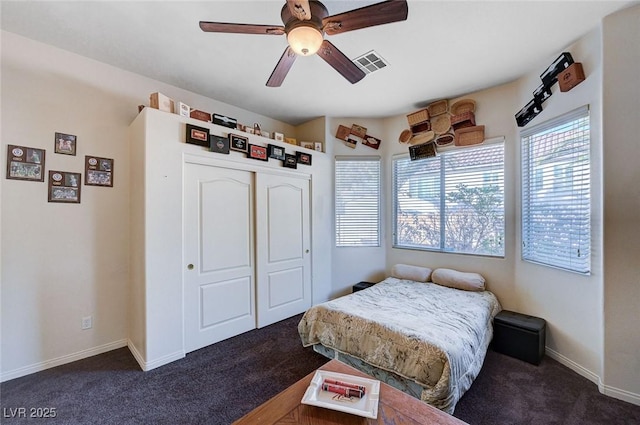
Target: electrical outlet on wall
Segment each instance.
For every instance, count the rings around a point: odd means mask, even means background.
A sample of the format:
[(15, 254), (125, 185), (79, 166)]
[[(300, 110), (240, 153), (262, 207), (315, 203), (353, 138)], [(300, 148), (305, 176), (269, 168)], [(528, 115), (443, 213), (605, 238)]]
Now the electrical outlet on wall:
[(92, 316), (87, 316), (82, 318), (81, 327), (84, 330), (93, 328), (92, 327)]

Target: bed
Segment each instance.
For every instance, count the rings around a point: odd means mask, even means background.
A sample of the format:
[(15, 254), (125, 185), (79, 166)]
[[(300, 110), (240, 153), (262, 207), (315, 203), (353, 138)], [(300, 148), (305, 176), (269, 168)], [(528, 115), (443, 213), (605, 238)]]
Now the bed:
[(471, 291), (442, 286), (438, 284), (391, 277), (367, 289), (314, 306), (305, 312), (297, 328), (304, 346), (313, 346), (316, 351), (330, 358), (336, 358), (361, 370), (448, 413), (453, 413), (456, 403), (472, 383), (481, 369), (487, 349), (493, 334), (492, 319), (502, 309), (497, 299), (490, 291)]

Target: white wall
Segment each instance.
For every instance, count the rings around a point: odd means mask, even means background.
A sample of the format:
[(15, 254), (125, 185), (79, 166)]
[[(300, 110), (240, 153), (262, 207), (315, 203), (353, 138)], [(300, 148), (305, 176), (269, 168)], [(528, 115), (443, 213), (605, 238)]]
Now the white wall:
[[(597, 382), (596, 377), (601, 375), (601, 363), (603, 344), (602, 293), (603, 289), (602, 252), (602, 116), (601, 112), (602, 82), (602, 66), (600, 30), (596, 29), (565, 49), (572, 54), (574, 60), (583, 64), (586, 80), (568, 92), (560, 92), (557, 83), (552, 88), (553, 95), (544, 103), (542, 112), (528, 124), (527, 128), (585, 105), (590, 106), (591, 140), (591, 200), (592, 258), (591, 275), (587, 276), (521, 261), (521, 244), (520, 221), (517, 222), (515, 276), (515, 290), (518, 295), (515, 306), (520, 311), (546, 318), (548, 331), (547, 343), (548, 353), (559, 359), (573, 363), (578, 372)], [(532, 97), (532, 93), (540, 84), (539, 74), (557, 57), (557, 53), (526, 76), (518, 81), (517, 103), (524, 106)], [(520, 192), (518, 187), (516, 198), (519, 206)], [(519, 143), (517, 143), (517, 158), (520, 157)]]
[[(381, 246), (357, 248), (335, 246), (335, 228), (331, 226), (331, 236), (333, 244), (332, 277), (333, 292), (332, 297), (338, 296), (350, 293), (353, 285), (361, 281), (379, 282), (386, 277), (385, 262), (386, 253), (385, 242), (387, 235), (385, 227), (381, 225)], [(385, 120), (358, 118), (329, 118), (328, 123), (328, 132), (326, 146), (327, 153), (330, 157), (341, 156), (382, 156), (383, 148), (393, 142), (386, 137)], [(354, 149), (349, 147), (342, 141), (334, 137), (340, 124), (350, 128), (354, 123), (367, 128), (367, 134), (382, 139), (381, 146), (378, 150), (358, 143)], [(386, 223), (386, 211), (384, 207), (387, 202), (383, 185), (381, 189), (381, 222)], [(381, 183), (389, 178), (384, 169), (384, 162), (381, 162)], [(331, 176), (335, 176), (335, 161), (332, 161)], [(331, 206), (332, 214), (336, 200), (332, 199)], [(334, 183), (332, 177), (332, 193), (334, 193)]]
[[(136, 116), (138, 104), (148, 104), (150, 93), (158, 91), (202, 110), (224, 114), (249, 124), (258, 122), (264, 130), (281, 132), (295, 136), (296, 127), (125, 71), (10, 33), (1, 31), (2, 106), (2, 162), (6, 161), (6, 144), (15, 144), (46, 149), (46, 170), (84, 172), (84, 155), (95, 155), (114, 159), (114, 188), (83, 186), (81, 204), (47, 203), (47, 183), (1, 179), (2, 210), (1, 261), (1, 379), (5, 380), (125, 345), (128, 337), (129, 307), (129, 193), (130, 189), (128, 127)], [(70, 156), (53, 153), (54, 131), (78, 135), (77, 156)], [(94, 324), (91, 330), (81, 330), (81, 317), (93, 315)]]
[(606, 17), (603, 23), (603, 97), (602, 104), (603, 122), (602, 135), (604, 175), (604, 374), (605, 393), (640, 404), (640, 289), (640, 277), (638, 261), (640, 257), (640, 156), (640, 116), (640, 5)]

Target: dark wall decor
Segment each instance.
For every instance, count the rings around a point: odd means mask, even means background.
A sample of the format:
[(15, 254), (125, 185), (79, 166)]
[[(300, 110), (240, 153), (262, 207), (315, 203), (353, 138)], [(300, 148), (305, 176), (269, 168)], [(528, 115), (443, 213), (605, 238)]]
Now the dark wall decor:
[(271, 158), (283, 161), (285, 160), (285, 148), (276, 145), (270, 144), (268, 146), (268, 154), (269, 158)]
[(210, 151), (222, 154), (230, 154), (229, 140), (228, 138), (215, 135), (210, 135)]
[(285, 154), (285, 159), (283, 163), (283, 167), (295, 169), (297, 168), (297, 160), (296, 155), (289, 154)]
[(310, 166), (311, 164), (312, 166), (312, 155), (304, 152), (297, 151), (296, 153), (296, 157), (297, 163)]
[(7, 158), (7, 169), (6, 178), (9, 179), (33, 181), (44, 181), (45, 159), (45, 150), (35, 148), (13, 145), (8, 145)]
[(74, 203), (80, 203), (81, 199), (81, 173), (68, 172), (51, 170), (49, 171), (48, 194), (48, 202)]
[(210, 147), (209, 134), (209, 130), (210, 129), (189, 124), (186, 124), (186, 143), (193, 144), (206, 147)]
[(56, 132), (55, 134), (54, 151), (56, 153), (76, 156), (76, 151), (77, 137), (74, 135)]
[(109, 158), (103, 158), (91, 156), (85, 156), (85, 185), (98, 186), (113, 187), (113, 172), (114, 160)]
[(236, 151), (247, 153), (248, 151), (248, 137), (246, 137), (230, 133), (229, 132), (228, 136), (230, 143), (230, 149)]

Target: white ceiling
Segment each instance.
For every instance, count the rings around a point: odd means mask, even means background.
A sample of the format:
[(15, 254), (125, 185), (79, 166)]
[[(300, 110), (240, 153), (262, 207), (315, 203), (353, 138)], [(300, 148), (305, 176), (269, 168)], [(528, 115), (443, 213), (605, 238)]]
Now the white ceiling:
[[(622, 1), (410, 1), (407, 21), (384, 25), (326, 37), (351, 59), (373, 49), (391, 65), (352, 85), (317, 56), (298, 58), (281, 87), (271, 88), (264, 85), (286, 46), (286, 36), (203, 33), (198, 26), (200, 20), (209, 21), (281, 25), (280, 11), (285, 1), (117, 1), (1, 1), (1, 29), (49, 44), (224, 102), (295, 125), (319, 116), (364, 117), (383, 117), (408, 113), (440, 98), (451, 98), (510, 81), (537, 69), (577, 39), (598, 25), (604, 16), (638, 2)], [(346, 1), (324, 0), (330, 15), (373, 4), (379, 1)]]

